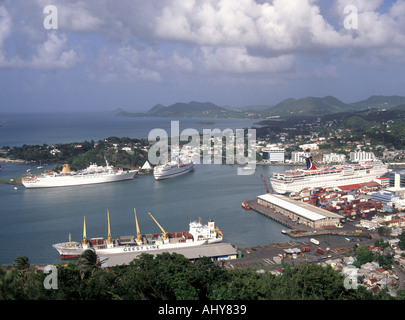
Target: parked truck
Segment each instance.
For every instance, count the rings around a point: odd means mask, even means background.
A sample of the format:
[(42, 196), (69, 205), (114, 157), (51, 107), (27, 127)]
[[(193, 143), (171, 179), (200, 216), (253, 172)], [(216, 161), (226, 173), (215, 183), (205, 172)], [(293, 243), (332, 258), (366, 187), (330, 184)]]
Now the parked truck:
[(327, 253), (326, 250), (325, 250), (321, 248), (316, 248), (316, 252), (322, 255), (325, 255)]

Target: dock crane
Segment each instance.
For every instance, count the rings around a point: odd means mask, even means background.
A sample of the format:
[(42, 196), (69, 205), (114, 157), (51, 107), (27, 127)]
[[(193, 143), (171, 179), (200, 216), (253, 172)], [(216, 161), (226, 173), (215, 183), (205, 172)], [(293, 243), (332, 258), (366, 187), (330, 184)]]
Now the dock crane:
[(261, 174), (261, 177), (265, 186), (267, 192), (269, 195), (270, 192), (266, 182), (263, 176), (263, 174)]
[(108, 227), (108, 233), (107, 244), (111, 245), (112, 243), (111, 229), (110, 226), (109, 211), (108, 209), (107, 211)]
[(152, 214), (148, 212), (148, 213), (158, 226), (162, 231), (163, 235), (163, 239), (166, 240), (168, 239), (168, 235), (166, 231), (163, 228), (152, 215)]
[(142, 235), (141, 235), (139, 227), (137, 218), (136, 214), (136, 210), (134, 207), (134, 212), (136, 224), (137, 236), (137, 241), (138, 245), (142, 244)]
[(86, 230), (86, 222), (85, 217), (84, 215), (83, 228), (83, 238), (81, 242), (82, 245), (84, 249), (88, 249), (89, 246), (88, 246)]

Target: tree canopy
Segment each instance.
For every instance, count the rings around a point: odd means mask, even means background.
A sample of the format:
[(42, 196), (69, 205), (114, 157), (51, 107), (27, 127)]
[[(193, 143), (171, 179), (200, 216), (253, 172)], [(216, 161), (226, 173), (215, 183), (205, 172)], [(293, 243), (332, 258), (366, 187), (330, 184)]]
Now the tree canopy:
[[(277, 276), (268, 272), (260, 273), (253, 269), (228, 269), (204, 256), (196, 263), (190, 263), (188, 259), (179, 254), (162, 253), (155, 256), (148, 254), (141, 254), (128, 265), (100, 268), (100, 262), (94, 253), (86, 251), (78, 260), (67, 265), (57, 265), (58, 289), (45, 289), (43, 284), (47, 273), (27, 267), (28, 260), (20, 257), (12, 268), (0, 267), (0, 300), (17, 299), (30, 300), (45, 299), (54, 300), (58, 299), (69, 300), (198, 300), (203, 301), (216, 300), (346, 300), (395, 299), (383, 290), (375, 295), (362, 286), (355, 290), (344, 288), (343, 275), (330, 267), (306, 263), (296, 266), (285, 264), (282, 269), (282, 274)], [(368, 256), (364, 249), (358, 247), (359, 255)], [(396, 299), (402, 299), (405, 295), (400, 292)]]

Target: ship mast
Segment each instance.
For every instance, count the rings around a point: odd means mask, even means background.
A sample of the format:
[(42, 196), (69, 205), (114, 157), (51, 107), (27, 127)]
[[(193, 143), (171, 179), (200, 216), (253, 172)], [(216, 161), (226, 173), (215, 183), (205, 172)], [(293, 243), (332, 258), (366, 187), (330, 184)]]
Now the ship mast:
[(135, 219), (136, 223), (137, 237), (137, 239), (138, 243), (142, 243), (142, 238), (139, 227), (137, 218), (136, 213), (136, 209), (134, 208)]
[(148, 212), (148, 213), (158, 226), (162, 231), (163, 233), (163, 239), (167, 240), (166, 239), (168, 238), (167, 233), (156, 220), (152, 215), (152, 214)]

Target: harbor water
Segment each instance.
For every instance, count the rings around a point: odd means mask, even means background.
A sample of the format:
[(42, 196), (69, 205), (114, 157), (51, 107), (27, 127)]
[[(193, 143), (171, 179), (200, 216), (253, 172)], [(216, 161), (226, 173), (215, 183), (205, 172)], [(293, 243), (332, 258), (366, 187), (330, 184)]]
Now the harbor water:
[[(283, 226), (253, 211), (247, 211), (241, 207), (241, 202), (255, 197), (266, 192), (261, 176), (262, 173), (268, 183), (273, 171), (286, 170), (281, 166), (258, 166), (252, 175), (237, 175), (237, 165), (226, 165), (202, 164), (196, 166), (192, 172), (173, 179), (156, 181), (152, 175), (136, 176), (133, 180), (107, 184), (41, 189), (26, 189), (22, 186), (0, 184), (0, 264), (4, 265), (11, 264), (17, 256), (27, 256), (32, 264), (47, 264), (60, 262), (58, 253), (51, 244), (68, 241), (69, 232), (73, 241), (80, 241), (82, 237), (84, 216), (86, 217), (87, 237), (107, 237), (107, 209), (110, 213), (111, 231), (114, 238), (124, 235), (136, 234), (134, 211), (135, 207), (142, 234), (161, 233), (160, 229), (147, 213), (150, 212), (167, 232), (188, 231), (188, 223), (200, 217), (204, 224), (212, 218), (224, 235), (224, 241), (238, 247), (249, 247), (289, 241), (291, 238), (281, 233)], [(29, 169), (36, 171), (37, 164), (3, 163), (0, 178), (19, 176)], [(50, 143), (48, 136), (44, 136), (40, 142), (40, 133), (30, 134), (26, 131), (27, 143)], [(90, 128), (86, 127), (86, 132), (75, 132), (76, 138), (69, 138), (69, 131), (64, 132), (65, 141), (83, 141)], [(126, 136), (137, 138), (135, 134), (122, 135), (121, 127), (117, 126), (115, 131), (111, 129), (105, 136)], [(184, 128), (191, 127), (192, 119), (189, 123), (183, 124)], [(9, 144), (18, 144), (16, 140), (9, 139)], [(23, 138), (19, 136), (17, 140), (23, 145)], [(98, 138), (101, 131), (92, 137)], [(31, 136), (38, 136), (35, 142)], [(222, 125), (231, 125), (224, 121)]]

